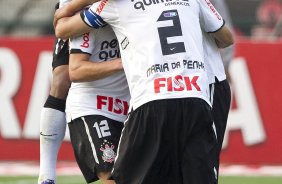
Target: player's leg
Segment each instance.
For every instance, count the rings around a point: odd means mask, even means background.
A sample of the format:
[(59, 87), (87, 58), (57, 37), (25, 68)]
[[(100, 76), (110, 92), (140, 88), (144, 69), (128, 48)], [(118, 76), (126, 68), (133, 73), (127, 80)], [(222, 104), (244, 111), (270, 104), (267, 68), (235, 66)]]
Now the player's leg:
[(229, 84), (227, 80), (223, 80), (225, 81), (218, 81), (217, 80), (215, 84), (213, 84), (214, 88), (212, 109), (212, 113), (216, 130), (218, 142), (218, 146), (216, 154), (216, 168), (217, 172), (219, 171), (220, 157), (221, 150), (225, 132), (227, 124), (228, 114), (230, 109), (231, 97), (231, 92)]
[(103, 184), (116, 184), (114, 180), (109, 180), (109, 179), (111, 172), (100, 172), (98, 173), (97, 174), (97, 175), (99, 179), (102, 183)]
[[(118, 151), (118, 155), (115, 161), (112, 177), (114, 178), (117, 184), (149, 184), (153, 183), (170, 184), (183, 184), (188, 181), (192, 184), (207, 184), (211, 181), (215, 181), (214, 166), (214, 162), (208, 163), (214, 159), (210, 154), (216, 146), (216, 142), (215, 135), (212, 128), (212, 118), (209, 105), (201, 99), (174, 99), (158, 100), (151, 102), (145, 104), (130, 113), (128, 121), (125, 122), (125, 126), (123, 130)], [(200, 159), (195, 162), (186, 161), (184, 155), (189, 153), (190, 149), (201, 150), (195, 154), (190, 154), (195, 157)], [(195, 138), (193, 142), (198, 146), (190, 146), (190, 137), (198, 133), (198, 138), (204, 137), (202, 145), (197, 145), (198, 139)], [(193, 180), (195, 177), (185, 171), (197, 174), (197, 178)], [(200, 106), (198, 112), (195, 112), (196, 105)], [(200, 165), (199, 169), (196, 164)], [(206, 171), (204, 174), (202, 171)]]
[(154, 183), (168, 184), (169, 166), (170, 162), (169, 153), (171, 151), (169, 145), (169, 137), (163, 134), (164, 130), (170, 131), (165, 126), (169, 116), (174, 116), (174, 114), (166, 111), (167, 103), (166, 105), (167, 100), (158, 100), (152, 102), (146, 103), (130, 113), (128, 119), (125, 123), (125, 126), (122, 132), (118, 150), (118, 155), (115, 161), (114, 167), (112, 175), (117, 184), (156, 184)]
[[(39, 176), (38, 183), (46, 184), (50, 184), (55, 183), (56, 179), (56, 165), (57, 157), (60, 146), (65, 134), (66, 125), (65, 112), (65, 107), (66, 99), (71, 82), (70, 81), (68, 71), (68, 47), (66, 43), (59, 51), (54, 50), (53, 64), (53, 80), (51, 84), (51, 88), (50, 93), (45, 103), (41, 113), (40, 126), (40, 171)], [(55, 48), (58, 48), (60, 42), (57, 42)]]
[(71, 141), (74, 151), (76, 160), (83, 175), (87, 183), (93, 182), (99, 179), (101, 180), (103, 184), (115, 184), (114, 180), (109, 180), (110, 173), (112, 169), (116, 153), (121, 132), (123, 127), (123, 123), (112, 120), (103, 116), (96, 115), (92, 115), (83, 117), (73, 120), (68, 124), (70, 132)]
[(217, 180), (217, 173), (215, 170), (215, 157), (217, 146), (217, 140), (215, 132), (212, 127), (213, 123), (211, 108), (207, 103), (200, 99), (191, 99), (186, 101), (183, 107), (184, 112), (190, 112), (183, 115), (183, 127), (180, 133), (180, 138), (181, 156), (181, 170), (183, 181), (180, 183), (185, 184), (215, 184)]

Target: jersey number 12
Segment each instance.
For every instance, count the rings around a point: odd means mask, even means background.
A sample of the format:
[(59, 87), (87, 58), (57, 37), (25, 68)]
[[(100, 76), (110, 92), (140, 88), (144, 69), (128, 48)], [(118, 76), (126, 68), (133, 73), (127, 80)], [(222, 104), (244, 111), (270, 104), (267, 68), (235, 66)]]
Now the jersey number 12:
[(92, 127), (96, 128), (97, 133), (99, 138), (106, 137), (111, 135), (108, 124), (109, 123), (105, 120), (101, 121), (98, 125), (98, 122), (95, 122), (94, 126)]

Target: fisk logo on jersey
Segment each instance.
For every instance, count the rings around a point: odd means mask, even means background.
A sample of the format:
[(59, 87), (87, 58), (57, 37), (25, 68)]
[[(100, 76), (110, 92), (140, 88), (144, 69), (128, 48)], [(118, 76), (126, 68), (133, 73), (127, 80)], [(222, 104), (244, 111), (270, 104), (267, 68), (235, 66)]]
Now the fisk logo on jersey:
[(197, 81), (199, 78), (199, 76), (195, 76), (191, 77), (187, 76), (177, 75), (176, 76), (167, 78), (163, 77), (154, 79), (154, 92), (156, 93), (160, 93), (162, 89), (163, 90), (168, 92), (177, 91), (185, 91), (183, 90), (189, 91), (194, 90), (201, 91), (201, 89), (198, 84)]
[(136, 9), (142, 9), (144, 12), (145, 8), (145, 7), (158, 4), (163, 3), (165, 4), (165, 6), (175, 5), (190, 6), (189, 1), (190, 0), (141, 0), (137, 2), (135, 2), (134, 1), (136, 0), (130, 0), (133, 2), (134, 2), (134, 7)]
[(117, 39), (112, 39), (114, 40), (108, 41), (107, 40), (102, 42), (101, 45), (99, 56), (99, 60), (100, 59), (104, 61), (106, 61), (113, 58), (119, 58), (120, 56), (120, 51), (118, 47), (118, 43)]
[(205, 0), (205, 1), (211, 10), (216, 16), (218, 19), (218, 20), (222, 20), (222, 18), (215, 8), (210, 1), (211, 0)]
[(97, 95), (97, 109), (103, 109), (116, 114), (120, 114), (127, 115), (129, 107), (129, 105), (127, 101), (124, 101), (120, 99), (116, 98), (115, 98), (108, 96)]

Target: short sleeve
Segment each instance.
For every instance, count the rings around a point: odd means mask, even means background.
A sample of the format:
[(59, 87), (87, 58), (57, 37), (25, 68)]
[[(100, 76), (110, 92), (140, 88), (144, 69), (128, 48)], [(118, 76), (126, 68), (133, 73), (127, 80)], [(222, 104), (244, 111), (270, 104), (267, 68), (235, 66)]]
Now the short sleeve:
[(200, 24), (201, 22), (202, 29), (209, 33), (215, 32), (219, 30), (219, 29), (225, 25), (224, 21), (222, 17), (209, 0), (198, 0), (200, 7)]
[(95, 36), (93, 32), (89, 32), (91, 33), (86, 33), (81, 36), (75, 37), (70, 39), (70, 53), (85, 53), (91, 55), (94, 49), (94, 42)]
[(82, 19), (85, 23), (87, 25), (93, 28), (97, 29), (105, 26), (106, 24), (106, 22), (102, 19), (100, 15), (99, 15), (93, 11), (93, 5), (88, 9), (82, 10), (80, 14)]

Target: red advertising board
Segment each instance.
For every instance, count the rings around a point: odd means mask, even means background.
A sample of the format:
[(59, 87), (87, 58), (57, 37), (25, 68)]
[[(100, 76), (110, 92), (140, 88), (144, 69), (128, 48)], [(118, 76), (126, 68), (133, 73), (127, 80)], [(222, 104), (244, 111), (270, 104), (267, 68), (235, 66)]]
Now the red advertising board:
[[(231, 74), (234, 80), (232, 85), (235, 99), (236, 107), (233, 107), (230, 113), (228, 123), (228, 131), (225, 138), (226, 146), (222, 153), (222, 162), (233, 163), (264, 164), (282, 164), (282, 143), (281, 145), (282, 136), (281, 132), (282, 128), (282, 121), (280, 116), (282, 112), (282, 79), (281, 74), (282, 42), (246, 40), (238, 40), (236, 47), (236, 58), (232, 61)], [(246, 67), (238, 67), (238, 65), (242, 65), (243, 61)], [(244, 85), (247, 80), (249, 85)]]
[[(245, 40), (238, 40), (236, 44), (236, 56), (232, 62), (230, 69), (232, 78), (233, 100), (233, 106), (230, 112), (222, 156), (222, 163), (266, 164), (282, 164), (282, 144), (280, 143), (282, 139), (282, 121), (279, 114), (282, 113), (282, 80), (280, 68), (282, 65), (281, 61), (282, 53), (282, 42), (268, 42)], [(53, 38), (44, 38), (0, 38), (0, 143), (1, 147), (0, 160), (39, 160), (39, 120), (41, 109), (46, 98), (50, 87)], [(59, 160), (74, 160), (73, 153), (68, 139), (63, 144), (59, 156)]]
[[(50, 77), (52, 57), (53, 38), (35, 38), (23, 39), (9, 38), (1, 38), (0, 41), (0, 135), (0, 146), (1, 144), (0, 160), (39, 160), (39, 118), (41, 109), (48, 94), (50, 85)], [(65, 142), (60, 150), (59, 159), (69, 160), (74, 158), (71, 146), (69, 142)]]

